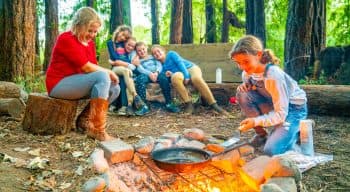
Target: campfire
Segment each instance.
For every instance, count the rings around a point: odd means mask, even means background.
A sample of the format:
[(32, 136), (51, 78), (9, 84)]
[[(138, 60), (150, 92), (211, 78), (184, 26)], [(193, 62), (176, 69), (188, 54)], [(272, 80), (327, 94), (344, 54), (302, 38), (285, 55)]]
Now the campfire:
[[(266, 180), (270, 178), (277, 172), (273, 167), (283, 167), (277, 164), (272, 166), (268, 166), (268, 162), (272, 159), (266, 156), (257, 156), (254, 152), (254, 148), (244, 143), (237, 144), (218, 152), (220, 145), (213, 151), (208, 151), (210, 157), (197, 167), (197, 164), (184, 162), (182, 158), (179, 162), (165, 164), (170, 167), (165, 167), (158, 162), (155, 151), (162, 153), (171, 150), (178, 150), (189, 149), (195, 152), (199, 151), (207, 154), (208, 147), (204, 147), (218, 144), (208, 143), (204, 144), (203, 139), (193, 139), (193, 135), (185, 142), (182, 136), (173, 135), (171, 137), (167, 136), (169, 142), (163, 138), (155, 142), (148, 138), (131, 147), (127, 145), (121, 148), (120, 139), (118, 145), (114, 145), (102, 142), (101, 147), (103, 148), (106, 159), (103, 156), (97, 160), (95, 154), (95, 167), (99, 173), (103, 173), (102, 180), (94, 179), (95, 183), (88, 181), (85, 185), (86, 191), (104, 191), (99, 189), (105, 188), (108, 191), (137, 191), (193, 192), (231, 192), (235, 191), (244, 192), (249, 192), (260, 191), (262, 183), (265, 185)], [(105, 163), (108, 169), (101, 169), (101, 159), (110, 161)], [(112, 146), (117, 146), (119, 152), (113, 152)], [(200, 145), (205, 149), (195, 149)], [(176, 165), (181, 165), (181, 169), (176, 169)], [(264, 167), (268, 167), (271, 171), (267, 172)], [(132, 153), (124, 152), (131, 149)], [(198, 142), (195, 146), (193, 140)], [(187, 169), (182, 169), (183, 165)], [(129, 156), (127, 161), (126, 156)], [(189, 142), (191, 147), (188, 146)], [(291, 174), (285, 176), (291, 176)]]

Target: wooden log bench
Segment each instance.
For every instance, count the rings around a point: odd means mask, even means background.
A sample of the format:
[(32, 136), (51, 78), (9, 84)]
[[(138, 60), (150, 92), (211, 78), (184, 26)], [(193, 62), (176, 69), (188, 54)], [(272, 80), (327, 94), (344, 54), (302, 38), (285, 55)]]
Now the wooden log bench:
[[(176, 45), (176, 44), (164, 46), (166, 50), (172, 50), (177, 52), (183, 57), (193, 62), (199, 66), (202, 70), (203, 76), (206, 82), (215, 82), (216, 76), (216, 69), (219, 68), (222, 70), (222, 82), (241, 82), (241, 73), (239, 69), (232, 63), (228, 54), (231, 49), (233, 44), (229, 43), (215, 43), (211, 44), (206, 44), (196, 45), (188, 44)], [(160, 93), (161, 91), (158, 84), (151, 83), (147, 86), (146, 97), (148, 101), (164, 102), (164, 97)], [(103, 49), (100, 53), (99, 58), (99, 65), (100, 65), (106, 68), (112, 68), (108, 62), (109, 57), (107, 49)], [(197, 94), (192, 86), (188, 86), (189, 94)], [(172, 91), (172, 96), (178, 101), (179, 96), (176, 92)], [(221, 102), (225, 99), (217, 99), (219, 104), (224, 104)], [(222, 95), (218, 93), (217, 96), (223, 97), (224, 96), (227, 100), (227, 96)]]
[(86, 106), (90, 99), (74, 100), (66, 100), (53, 98), (49, 97), (45, 94), (37, 93), (30, 93), (29, 96), (26, 109), (24, 118), (22, 123), (23, 129), (29, 132), (34, 134), (49, 135), (56, 135), (65, 134), (71, 131), (76, 129), (76, 121), (78, 116)]

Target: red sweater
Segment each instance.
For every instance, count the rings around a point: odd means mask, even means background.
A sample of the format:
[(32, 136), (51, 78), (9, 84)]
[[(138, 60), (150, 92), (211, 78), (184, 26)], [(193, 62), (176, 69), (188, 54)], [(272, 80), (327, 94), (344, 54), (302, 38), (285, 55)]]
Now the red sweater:
[(83, 65), (85, 65), (88, 61), (92, 63), (97, 64), (95, 45), (93, 41), (90, 41), (86, 47), (78, 41), (77, 37), (73, 35), (73, 34), (70, 30), (59, 35), (56, 42), (52, 52), (50, 64), (47, 70), (46, 75), (46, 87), (49, 94), (57, 83), (64, 78), (76, 74), (80, 74), (84, 72), (81, 69)]

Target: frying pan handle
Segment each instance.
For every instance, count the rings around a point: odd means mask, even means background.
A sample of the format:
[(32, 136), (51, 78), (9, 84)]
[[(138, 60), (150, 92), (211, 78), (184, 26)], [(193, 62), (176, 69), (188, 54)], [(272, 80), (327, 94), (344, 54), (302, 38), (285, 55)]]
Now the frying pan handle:
[(236, 145), (235, 144), (226, 148), (225, 149), (225, 150), (219, 153), (216, 153), (211, 156), (212, 157), (214, 157), (225, 154), (228, 152), (233, 151), (231, 150), (237, 149), (243, 146), (248, 144), (248, 142), (243, 142), (243, 143)]

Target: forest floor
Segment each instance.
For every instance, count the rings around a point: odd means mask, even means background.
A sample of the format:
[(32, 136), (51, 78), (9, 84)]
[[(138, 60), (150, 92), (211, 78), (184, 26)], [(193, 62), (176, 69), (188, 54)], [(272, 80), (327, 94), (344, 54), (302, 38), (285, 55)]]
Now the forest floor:
[[(25, 191), (79, 191), (86, 180), (93, 176), (92, 170), (88, 168), (88, 157), (97, 145), (97, 142), (79, 133), (73, 132), (60, 136), (39, 136), (30, 134), (22, 130), (21, 121), (2, 116), (0, 120), (0, 191), (12, 192)], [(210, 134), (220, 134), (229, 136), (243, 118), (236, 106), (231, 106), (226, 108), (233, 115), (229, 118), (223, 117), (203, 107), (199, 107), (195, 115), (171, 114), (159, 109), (153, 109), (152, 113), (144, 117), (124, 117), (109, 115), (108, 120), (108, 132), (119, 137), (129, 143), (134, 143), (144, 136), (159, 136), (166, 132), (181, 132), (187, 128), (199, 128)], [(310, 115), (309, 118), (314, 119), (316, 123), (314, 130), (314, 140), (315, 152), (334, 155), (334, 160), (322, 165), (318, 165), (304, 173), (300, 191), (350, 191), (350, 122), (348, 118)], [(43, 169), (28, 168), (28, 163), (22, 163), (35, 157), (41, 157), (36, 160), (49, 159), (48, 165), (40, 161), (35, 165), (41, 165)], [(250, 132), (241, 137), (248, 140), (252, 133)], [(16, 163), (10, 162), (12, 158), (17, 158)]]

